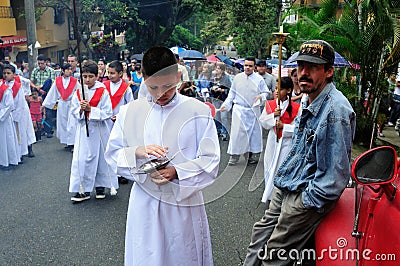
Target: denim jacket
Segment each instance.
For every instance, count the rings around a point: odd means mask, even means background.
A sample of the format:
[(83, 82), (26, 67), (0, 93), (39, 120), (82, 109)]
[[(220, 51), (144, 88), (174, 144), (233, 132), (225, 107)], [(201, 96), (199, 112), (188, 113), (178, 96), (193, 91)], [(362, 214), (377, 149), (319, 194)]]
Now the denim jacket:
[(295, 191), (302, 192), (302, 200), (305, 207), (310, 208), (314, 207), (322, 211), (325, 203), (337, 200), (340, 196), (348, 182), (350, 177), (351, 146), (355, 128), (355, 114), (350, 104), (341, 92), (336, 89), (333, 83), (329, 83), (310, 105), (302, 110), (302, 113), (296, 119), (296, 127), (293, 136), (293, 145), (287, 156), (277, 172), (274, 182), (275, 186), (286, 191)]

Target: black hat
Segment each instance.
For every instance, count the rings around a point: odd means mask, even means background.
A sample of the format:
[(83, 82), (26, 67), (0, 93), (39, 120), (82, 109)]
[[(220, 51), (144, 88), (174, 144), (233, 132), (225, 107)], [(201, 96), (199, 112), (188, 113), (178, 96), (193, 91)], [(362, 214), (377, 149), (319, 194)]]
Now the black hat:
[(257, 58), (256, 62), (256, 66), (266, 66), (266, 61), (261, 59), (259, 61)]
[(311, 40), (303, 43), (300, 48), (299, 55), (292, 61), (304, 61), (319, 64), (327, 64), (334, 65), (335, 53), (333, 47), (328, 43), (322, 40)]

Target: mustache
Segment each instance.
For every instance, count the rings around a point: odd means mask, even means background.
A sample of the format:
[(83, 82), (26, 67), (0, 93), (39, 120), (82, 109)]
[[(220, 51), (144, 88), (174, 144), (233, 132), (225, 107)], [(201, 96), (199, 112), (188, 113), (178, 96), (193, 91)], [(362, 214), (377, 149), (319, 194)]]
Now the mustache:
[(305, 81), (303, 82), (308, 82), (312, 83), (313, 81), (313, 80), (305, 76), (301, 76), (298, 80), (300, 82)]

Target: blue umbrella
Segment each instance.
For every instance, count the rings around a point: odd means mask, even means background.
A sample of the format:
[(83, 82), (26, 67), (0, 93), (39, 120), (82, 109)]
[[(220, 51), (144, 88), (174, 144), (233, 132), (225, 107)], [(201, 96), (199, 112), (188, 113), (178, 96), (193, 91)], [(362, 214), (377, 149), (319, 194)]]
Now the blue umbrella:
[(179, 57), (180, 57), (186, 60), (207, 60), (206, 56), (200, 52), (196, 50), (186, 50), (179, 53)]
[(217, 58), (222, 62), (230, 66), (234, 66), (234, 62), (231, 62), (233, 61), (229, 58), (225, 56), (221, 55), (216, 55)]
[[(346, 59), (342, 57), (339, 53), (335, 52), (335, 54), (334, 67), (341, 68), (349, 66), (349, 64)], [(300, 52), (295, 52), (290, 58), (285, 61), (289, 63), (284, 64), (284, 68), (293, 68), (297, 67), (297, 62), (292, 60), (296, 59), (299, 53)], [(294, 61), (292, 62), (290, 61)]]
[(182, 47), (176, 46), (169, 48), (174, 54), (179, 54), (181, 52), (185, 51), (186, 49)]
[[(277, 68), (279, 64), (279, 59), (268, 59), (270, 60), (266, 60), (266, 62), (276, 66)], [(284, 60), (282, 60), (282, 65), (284, 65), (286, 61)]]

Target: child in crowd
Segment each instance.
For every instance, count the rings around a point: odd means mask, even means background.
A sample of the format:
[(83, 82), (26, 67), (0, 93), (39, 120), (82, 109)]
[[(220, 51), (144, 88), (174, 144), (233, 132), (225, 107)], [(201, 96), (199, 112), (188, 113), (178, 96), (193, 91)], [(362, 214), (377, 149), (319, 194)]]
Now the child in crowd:
[[(5, 82), (0, 78), (0, 170), (10, 170), (12, 166), (16, 166), (20, 160), (17, 150), (18, 145), (17, 138), (11, 113), (14, 107), (13, 95), (11, 88), (5, 84)], [(2, 68), (0, 68), (1, 72), (2, 74)]]
[[(109, 80), (104, 82), (104, 84), (110, 95), (111, 101), (112, 103), (113, 115), (110, 120), (112, 121), (110, 126), (112, 127), (118, 113), (121, 106), (127, 104), (133, 100), (133, 95), (132, 91), (129, 86), (129, 84), (125, 82), (122, 78), (124, 72), (122, 64), (116, 60), (110, 63), (107, 68)], [(128, 183), (128, 179), (120, 176), (118, 178), (119, 183), (126, 184)]]
[[(274, 184), (273, 181), (276, 171), (289, 150), (291, 146), (293, 130), (294, 130), (294, 120), (300, 108), (300, 104), (291, 101), (293, 87), (293, 83), (290, 77), (282, 77), (281, 82), (280, 95), (278, 95), (278, 90), (275, 90), (275, 99), (267, 101), (264, 110), (259, 119), (262, 126), (269, 131), (266, 144), (264, 158), (264, 165), (265, 187), (262, 199), (262, 202), (267, 203), (271, 195)], [(277, 133), (279, 138), (279, 142), (277, 142)], [(278, 97), (279, 99), (279, 106), (278, 103)]]
[(105, 198), (105, 187), (111, 188), (111, 195), (115, 194), (118, 187), (118, 182), (116, 177), (112, 172), (104, 159), (104, 151), (110, 134), (111, 128), (108, 122), (112, 116), (112, 105), (108, 91), (102, 83), (97, 81), (98, 77), (98, 69), (97, 65), (94, 61), (89, 60), (82, 62), (82, 77), (84, 85), (84, 96), (79, 89), (74, 94), (71, 105), (71, 114), (77, 121), (77, 126), (71, 170), (70, 179), (69, 191), (75, 195), (70, 199), (74, 202), (81, 202), (90, 199), (90, 194), (94, 187), (96, 188), (96, 199), (101, 199)]
[[(180, 81), (175, 57), (171, 50), (166, 47), (155, 46), (145, 52), (142, 62), (144, 78), (150, 98), (141, 98), (121, 107), (111, 134), (106, 153), (106, 159), (118, 173), (134, 180), (128, 209), (125, 245), (125, 265), (168, 265), (213, 266), (209, 228), (201, 190), (212, 183), (217, 176), (220, 157), (220, 150), (217, 133), (209, 107), (197, 100), (177, 93), (177, 85)], [(171, 162), (162, 169), (149, 173), (141, 172), (140, 165), (150, 159), (165, 157), (168, 152)]]
[(36, 141), (41, 141), (42, 120), (43, 119), (45, 119), (45, 109), (42, 105), (43, 102), (42, 97), (38, 96), (39, 92), (36, 88), (32, 88), (31, 96), (28, 99), (28, 100), (32, 122), (34, 128), (36, 139)]
[(75, 140), (76, 125), (76, 121), (70, 117), (71, 109), (71, 101), (76, 90), (80, 90), (81, 86), (77, 78), (72, 76), (72, 67), (70, 64), (66, 64), (61, 67), (62, 75), (56, 78), (49, 91), (44, 101), (43, 106), (49, 109), (53, 109), (57, 103), (57, 130), (56, 135), (60, 142), (61, 143), (66, 145), (65, 149), (66, 148), (72, 151)]

